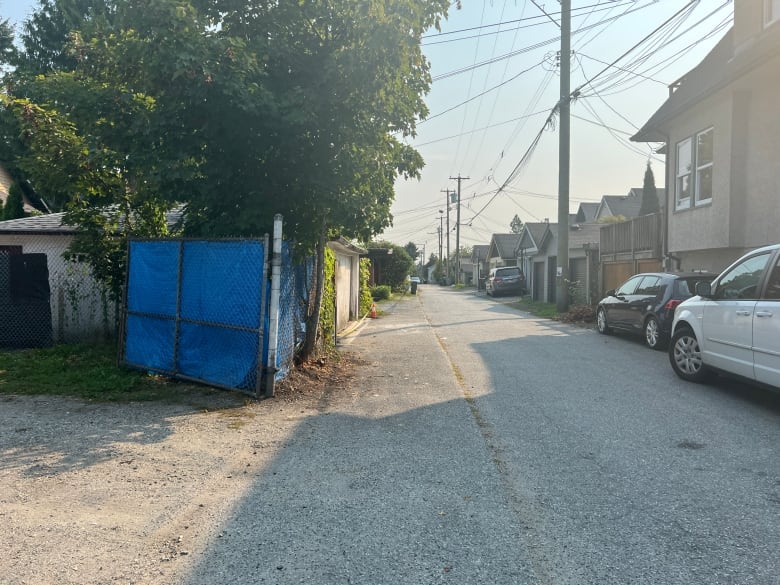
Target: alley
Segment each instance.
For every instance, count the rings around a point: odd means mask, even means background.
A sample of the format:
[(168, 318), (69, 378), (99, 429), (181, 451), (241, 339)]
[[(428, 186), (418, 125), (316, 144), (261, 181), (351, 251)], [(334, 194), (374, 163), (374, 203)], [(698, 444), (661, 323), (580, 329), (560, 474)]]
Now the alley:
[(506, 306), (508, 299), (493, 299), (438, 287), (425, 287), (421, 299), (426, 316), (456, 369), (465, 394), (473, 396), (473, 408), (500, 469), (518, 518), (531, 527), (525, 542), (538, 561), (536, 577), (551, 583), (777, 583), (780, 536), (780, 399), (769, 392), (723, 378), (705, 387), (684, 383), (672, 373), (665, 353), (648, 350), (639, 340), (597, 335), (595, 331), (533, 318)]
[(482, 295), (435, 286), (422, 286), (419, 295), (386, 305), (385, 313), (342, 341), (342, 349), (361, 361), (347, 396), (332, 399), (317, 417), (307, 417), (236, 508), (224, 531), (231, 536), (215, 540), (189, 572), (188, 585), (222, 583), (229, 574), (258, 583), (472, 584), (773, 584), (780, 573), (776, 551), (780, 538), (780, 464), (778, 458), (780, 407), (776, 397), (730, 382), (704, 388), (683, 384), (670, 372), (665, 355), (623, 338), (605, 338), (590, 330), (532, 318)]

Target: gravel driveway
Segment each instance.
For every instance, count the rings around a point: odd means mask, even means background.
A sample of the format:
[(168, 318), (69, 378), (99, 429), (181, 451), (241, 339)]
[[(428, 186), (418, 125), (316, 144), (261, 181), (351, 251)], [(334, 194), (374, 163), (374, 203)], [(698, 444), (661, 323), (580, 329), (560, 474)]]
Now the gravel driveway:
[(219, 526), (234, 501), (272, 459), (301, 419), (317, 413), (324, 395), (323, 384), (302, 379), (308, 385), (305, 392), (289, 390), (277, 399), (255, 403), (247, 401), (240, 395), (221, 392), (190, 397), (185, 404), (140, 403), (128, 404), (98, 404), (47, 396), (0, 396), (0, 584), (174, 583), (177, 568), (221, 536)]

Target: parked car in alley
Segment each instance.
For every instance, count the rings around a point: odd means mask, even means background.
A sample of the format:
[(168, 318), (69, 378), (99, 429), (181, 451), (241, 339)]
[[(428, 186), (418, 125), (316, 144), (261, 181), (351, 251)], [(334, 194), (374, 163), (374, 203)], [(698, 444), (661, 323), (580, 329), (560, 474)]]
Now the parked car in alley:
[(730, 266), (710, 284), (701, 282), (696, 289), (697, 295), (686, 301), (677, 308), (673, 324), (669, 358), (673, 369), (680, 378), (696, 382), (703, 381), (711, 371), (721, 371), (780, 388), (780, 244), (757, 249), (745, 255)]
[(605, 298), (600, 301), (597, 307), (597, 330), (603, 334), (610, 334), (614, 329), (644, 336), (646, 345), (653, 349), (664, 349), (670, 341), (675, 308), (681, 303), (695, 294), (695, 286), (700, 282), (710, 283), (717, 275), (709, 273), (695, 272), (693, 273), (642, 273), (631, 277), (616, 289), (607, 291)]
[(526, 282), (523, 273), (518, 266), (510, 267), (500, 267), (491, 269), (486, 281), (486, 295), (497, 296), (503, 294), (524, 294)]

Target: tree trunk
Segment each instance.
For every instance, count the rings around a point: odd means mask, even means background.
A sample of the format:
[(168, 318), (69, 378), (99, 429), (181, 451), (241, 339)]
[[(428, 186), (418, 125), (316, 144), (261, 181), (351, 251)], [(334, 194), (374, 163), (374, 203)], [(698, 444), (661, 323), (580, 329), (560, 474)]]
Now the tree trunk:
[(314, 295), (314, 302), (307, 317), (306, 330), (306, 337), (300, 355), (300, 357), (304, 362), (313, 356), (317, 340), (324, 287), (324, 265), (325, 255), (324, 250), (326, 243), (326, 228), (323, 224), (317, 248)]

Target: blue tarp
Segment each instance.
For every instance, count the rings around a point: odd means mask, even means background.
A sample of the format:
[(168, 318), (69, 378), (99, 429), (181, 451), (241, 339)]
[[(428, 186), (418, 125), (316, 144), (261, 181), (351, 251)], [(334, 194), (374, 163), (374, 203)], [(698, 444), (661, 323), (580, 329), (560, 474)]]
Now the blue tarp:
[[(128, 365), (171, 376), (201, 381), (208, 384), (254, 392), (268, 352), (268, 319), (270, 299), (270, 275), (263, 281), (263, 268), (266, 261), (263, 240), (173, 240), (130, 242), (124, 349), (124, 361)], [(283, 242), (279, 328), (276, 368), (277, 380), (287, 375), (296, 351), (303, 340), (309, 288), (313, 271), (313, 259), (293, 266), (291, 244)]]

